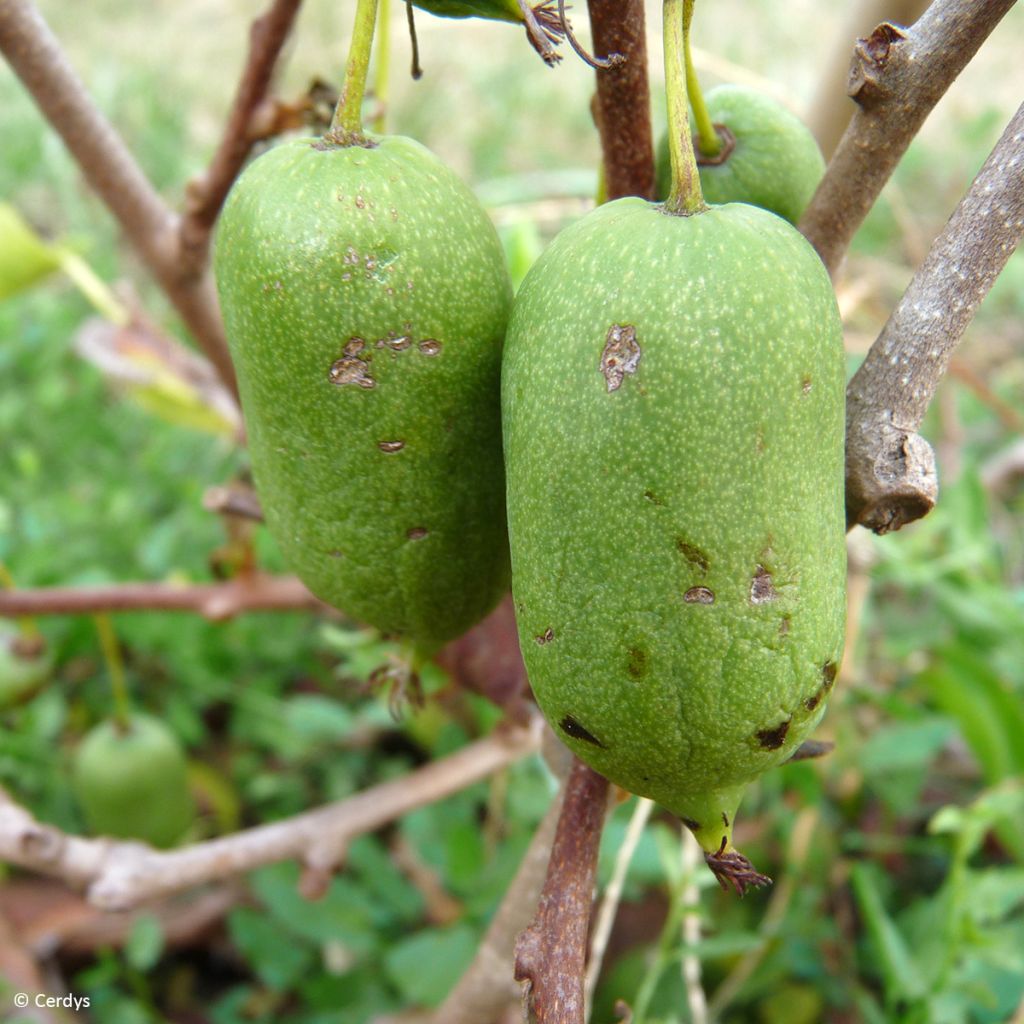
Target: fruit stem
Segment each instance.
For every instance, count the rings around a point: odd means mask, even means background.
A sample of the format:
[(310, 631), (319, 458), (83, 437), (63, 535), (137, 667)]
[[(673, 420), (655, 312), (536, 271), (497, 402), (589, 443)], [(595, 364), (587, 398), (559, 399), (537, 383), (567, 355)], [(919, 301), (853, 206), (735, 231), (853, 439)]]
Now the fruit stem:
[(125, 678), (123, 660), (110, 617), (105, 614), (96, 614), (94, 619), (111, 684), (114, 703), (113, 719), (119, 731), (124, 733), (130, 730), (131, 708)]
[(692, 57), (690, 38), (694, 4), (694, 0), (684, 0), (683, 15), (683, 32), (687, 90), (697, 132), (698, 147), (702, 155), (712, 159), (721, 152), (723, 144), (714, 126), (707, 109)]
[(377, 106), (377, 111), (371, 123), (371, 130), (377, 134), (384, 134), (386, 130), (386, 121), (388, 112), (389, 76), (391, 47), (390, 16), (390, 0), (378, 0), (379, 6), (377, 18), (379, 29), (377, 36), (377, 44), (374, 79), (374, 96)]
[[(42, 634), (34, 619), (28, 616), (21, 616), (16, 619), (17, 626), (22, 636), (31, 641), (42, 641)], [(16, 585), (12, 575), (6, 565), (0, 560), (0, 587), (11, 590), (16, 590)]]
[(688, 216), (705, 210), (698, 170), (689, 128), (685, 67), (684, 14), (686, 3), (693, 0), (664, 0), (663, 7), (664, 41), (664, 56), (668, 111), (670, 152), (672, 176), (669, 194), (664, 204), (665, 211), (670, 214)]
[(343, 90), (333, 116), (329, 134), (340, 142), (352, 144), (363, 140), (362, 106), (371, 54), (378, 4), (378, 0), (358, 0)]

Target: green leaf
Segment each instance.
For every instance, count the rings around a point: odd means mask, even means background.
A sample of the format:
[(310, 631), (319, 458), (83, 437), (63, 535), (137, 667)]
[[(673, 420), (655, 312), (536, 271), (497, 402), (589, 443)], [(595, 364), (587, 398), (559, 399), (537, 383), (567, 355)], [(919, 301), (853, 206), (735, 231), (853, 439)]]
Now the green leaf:
[(931, 718), (918, 722), (896, 724), (879, 728), (864, 745), (860, 754), (860, 765), (866, 775), (883, 774), (904, 769), (926, 766), (956, 732), (956, 724), (949, 719)]
[(279, 923), (264, 913), (248, 908), (238, 908), (231, 913), (228, 922), (231, 939), (263, 982), (274, 991), (288, 991), (310, 968), (316, 960), (315, 950), (295, 942), (294, 934), (280, 927)]
[(851, 878), (853, 889), (866, 931), (875, 952), (875, 958), (884, 983), (887, 999), (891, 1002), (902, 999), (919, 999), (926, 991), (916, 964), (903, 936), (885, 908), (873, 870), (866, 863), (859, 863), (854, 866)]
[(352, 715), (343, 705), (327, 697), (309, 694), (304, 694), (289, 698), (284, 704), (285, 720), (286, 726), (304, 740), (311, 744), (324, 743), (335, 743), (347, 735), (352, 725)]
[(0, 202), (0, 301), (30, 287), (61, 267), (61, 260), (58, 250), (42, 241), (14, 207), (7, 202)]
[(129, 965), (140, 972), (146, 972), (153, 968), (159, 960), (164, 950), (164, 932), (159, 919), (154, 914), (142, 914), (133, 924), (124, 948), (125, 957)]
[(977, 924), (993, 924), (1003, 920), (1024, 905), (1024, 868), (1004, 867), (995, 867), (982, 871), (968, 873), (965, 882), (967, 889), (966, 909)]
[(441, 1002), (470, 963), (475, 953), (478, 937), (475, 930), (466, 925), (458, 925), (447, 929), (426, 929), (392, 947), (385, 956), (385, 968), (389, 977), (399, 989), (406, 1002), (420, 1006), (435, 1007)]
[(294, 863), (283, 863), (261, 869), (249, 876), (253, 889), (268, 911), (275, 931), (287, 939), (289, 935), (322, 946), (330, 942), (340, 942), (357, 954), (366, 954), (376, 949), (378, 929), (381, 925), (381, 907), (370, 894), (343, 876), (334, 878), (326, 894), (315, 902), (306, 901), (299, 892), (299, 869)]
[(1002, 830), (1011, 825), (1019, 830), (1019, 822), (1024, 810), (1024, 786), (1016, 779), (1011, 779), (1001, 785), (985, 791), (966, 808), (944, 807), (932, 818), (928, 830), (934, 834), (953, 834), (958, 835), (960, 854), (964, 859), (969, 858), (980, 846), (986, 834), (993, 829)]

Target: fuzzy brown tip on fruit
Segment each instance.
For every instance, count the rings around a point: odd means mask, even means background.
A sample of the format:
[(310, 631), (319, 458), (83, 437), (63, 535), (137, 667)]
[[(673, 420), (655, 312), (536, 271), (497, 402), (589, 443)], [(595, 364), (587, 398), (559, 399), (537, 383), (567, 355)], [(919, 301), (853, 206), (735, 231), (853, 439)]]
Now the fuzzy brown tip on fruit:
[(704, 852), (705, 860), (723, 889), (727, 891), (730, 886), (742, 897), (750, 887), (762, 887), (772, 884), (771, 878), (756, 871), (751, 861), (737, 850), (727, 847), (727, 840), (723, 837), (721, 845), (715, 853)]

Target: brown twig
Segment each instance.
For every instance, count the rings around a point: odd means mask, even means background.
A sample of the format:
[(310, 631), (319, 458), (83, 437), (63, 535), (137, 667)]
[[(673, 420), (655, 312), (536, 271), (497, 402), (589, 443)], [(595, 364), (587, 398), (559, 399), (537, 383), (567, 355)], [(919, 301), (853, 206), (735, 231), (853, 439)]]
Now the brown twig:
[(250, 488), (237, 485), (213, 486), (207, 489), (203, 496), (202, 503), (205, 510), (221, 515), (235, 517), (253, 522), (264, 522), (264, 517), (261, 505), (255, 491)]
[(0, 50), (73, 156), (87, 181), (118, 221), (124, 233), (160, 285), (233, 395), (237, 396), (237, 385), (222, 326), (211, 275), (182, 275), (176, 217), (158, 195), (110, 123), (92, 103), (80, 79), (70, 65), (58, 41), (30, 0), (0, 0)]
[(867, 38), (857, 41), (847, 90), (858, 106), (834, 154), (825, 175), (800, 222), (800, 227), (834, 277), (852, 238), (927, 116), (1006, 12), (1013, 6), (1014, 0), (935, 0), (913, 26), (904, 30), (884, 22)]
[(188, 185), (185, 214), (179, 226), (183, 273), (199, 274), (206, 267), (211, 230), (231, 186), (249, 154), (253, 141), (252, 124), (255, 113), (266, 97), (274, 69), (291, 29), (302, 0), (273, 0), (267, 12), (251, 24), (248, 55), (223, 135), (209, 167), (203, 176)]
[(85, 889), (92, 904), (107, 909), (126, 909), (163, 894), (188, 889), (282, 860), (301, 859), (316, 873), (335, 869), (349, 842), (420, 806), (436, 802), (536, 750), (541, 739), (538, 722), (527, 728), (501, 729), (447, 757), (432, 762), (406, 776), (374, 786), (348, 798), (296, 816), (176, 850), (157, 851), (141, 843), (74, 836), (39, 821), (0, 790), (0, 861), (61, 878), (74, 888)]
[(584, 974), (588, 928), (592, 904), (600, 839), (606, 812), (609, 782), (581, 762), (574, 761), (565, 788), (565, 796), (551, 852), (547, 875), (535, 917), (529, 927), (518, 938), (515, 949), (515, 979), (525, 984), (524, 999), (530, 1024), (584, 1024)]
[(856, 107), (846, 92), (850, 49), (851, 43), (863, 33), (867, 33), (883, 19), (904, 26), (912, 24), (928, 6), (929, 0), (861, 0), (847, 5), (847, 10), (835, 39), (823, 54), (820, 76), (806, 120), (826, 159), (830, 159)]
[(325, 608), (295, 577), (254, 574), (219, 583), (178, 585), (158, 582), (142, 582), (97, 586), (38, 588), (0, 591), (0, 617), (35, 616), (55, 614), (93, 614), (102, 612), (145, 611), (149, 610), (194, 612), (217, 622), (249, 611), (296, 610), (316, 610)]
[(625, 59), (621, 64), (596, 71), (596, 94), (595, 117), (600, 137), (604, 164), (605, 186), (608, 199), (634, 195), (650, 199), (654, 196), (654, 163), (643, 0), (587, 0), (595, 52), (602, 54), (619, 54)]
[(860, 524), (880, 533), (895, 529), (925, 514), (934, 504), (937, 492), (934, 453), (917, 431), (954, 350), (979, 305), (1024, 234), (1024, 108), (1022, 104), (935, 243), (847, 389), (846, 501), (848, 526)]
[(533, 709), (525, 668), (519, 646), (511, 595), (507, 595), (491, 614), (461, 637), (448, 644), (435, 658), (458, 685), (482, 695), (501, 708), (510, 720), (521, 722), (528, 720)]

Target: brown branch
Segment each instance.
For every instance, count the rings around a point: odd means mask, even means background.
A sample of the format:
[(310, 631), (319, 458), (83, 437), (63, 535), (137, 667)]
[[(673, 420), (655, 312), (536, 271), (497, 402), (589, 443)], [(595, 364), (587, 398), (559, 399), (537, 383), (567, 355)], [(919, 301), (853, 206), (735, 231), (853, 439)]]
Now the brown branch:
[(264, 522), (264, 517), (261, 505), (255, 491), (250, 488), (236, 485), (212, 486), (205, 491), (202, 501), (203, 508), (220, 515), (234, 517), (254, 522)]
[(851, 241), (902, 156), (930, 112), (1006, 12), (1013, 6), (1014, 0), (935, 0), (913, 26), (904, 30), (885, 22), (877, 27), (869, 38), (857, 41), (847, 90), (858, 106), (825, 174), (799, 225), (834, 277)]
[(937, 487), (933, 451), (917, 431), (954, 350), (978, 307), (1024, 234), (1024, 108), (1022, 104), (935, 243), (847, 389), (846, 501), (848, 526), (860, 524), (880, 533), (895, 529), (925, 514), (935, 502)]
[(0, 0), (0, 50), (73, 156), (89, 184), (118, 221), (125, 235), (161, 286), (226, 385), (237, 397), (237, 386), (222, 327), (212, 276), (183, 276), (177, 234), (177, 218), (157, 194), (110, 123), (91, 102), (78, 75), (69, 64), (60, 44), (30, 0)]
[(584, 974), (588, 928), (593, 899), (599, 844), (606, 811), (609, 786), (608, 781), (580, 762), (575, 760), (564, 788), (565, 796), (551, 853), (547, 876), (535, 917), (529, 928), (518, 937), (515, 950), (515, 979), (525, 983), (525, 1001), (530, 1024), (584, 1024)]
[(250, 611), (294, 610), (321, 610), (325, 608), (295, 577), (256, 574), (236, 578), (222, 583), (181, 585), (157, 582), (141, 582), (96, 586), (40, 588), (0, 591), (0, 618), (6, 617), (153, 610), (194, 612), (216, 622)]
[(834, 41), (824, 53), (819, 80), (807, 114), (807, 124), (818, 143), (827, 162), (831, 157), (856, 108), (846, 91), (851, 41), (868, 32), (883, 19), (902, 26), (911, 25), (928, 6), (929, 0), (859, 0), (847, 5), (847, 11)]
[(643, 0), (588, 0), (594, 50), (599, 55), (618, 53), (626, 58), (622, 64), (595, 72), (597, 89), (595, 115), (602, 146), (606, 192), (608, 200), (631, 195), (652, 199), (654, 195), (654, 163)]
[(506, 728), (400, 778), (374, 786), (348, 798), (296, 816), (176, 850), (158, 851), (138, 842), (74, 836), (39, 821), (0, 790), (0, 861), (61, 878), (74, 888), (85, 889), (92, 904), (105, 909), (126, 909), (158, 896), (199, 886), (281, 860), (300, 859), (316, 872), (333, 869), (342, 858), (347, 844), (355, 837), (373, 831), (413, 809), (436, 802), (536, 750), (540, 741), (540, 727), (537, 721), (528, 728)]
[(253, 142), (252, 125), (255, 113), (267, 95), (273, 72), (302, 0), (273, 0), (265, 15), (252, 22), (248, 56), (221, 141), (206, 173), (190, 183), (187, 190), (186, 211), (180, 225), (180, 238), (183, 272), (199, 274), (207, 264), (211, 230), (231, 186), (249, 154)]
[(451, 642), (435, 658), (458, 685), (484, 696), (503, 710), (510, 720), (521, 722), (527, 721), (533, 710), (526, 672), (519, 646), (511, 595), (506, 595), (492, 613), (461, 637)]

